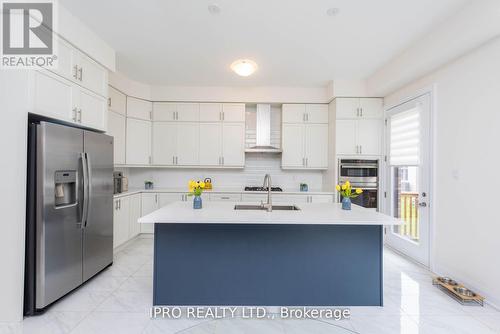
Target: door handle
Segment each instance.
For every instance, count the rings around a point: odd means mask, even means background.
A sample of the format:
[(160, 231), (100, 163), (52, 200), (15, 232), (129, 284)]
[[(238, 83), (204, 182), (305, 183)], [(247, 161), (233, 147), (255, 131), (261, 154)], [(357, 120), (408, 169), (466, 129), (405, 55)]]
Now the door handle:
[(82, 121), (82, 109), (80, 108), (78, 108), (77, 113), (77, 120), (80, 124)]
[(427, 203), (425, 202), (421, 202), (417, 205), (420, 207), (427, 207)]
[(72, 118), (74, 122), (77, 122), (77, 111), (78, 113), (77, 109), (78, 110), (76, 107), (72, 109), (73, 113), (73, 117)]
[(111, 101), (111, 97), (109, 97), (108, 100), (108, 107), (111, 107), (112, 103)]
[(87, 218), (88, 210), (88, 176), (87, 161), (87, 157), (86, 153), (81, 152), (80, 155), (81, 164), (82, 172), (82, 196), (81, 213), (80, 215), (81, 217), (80, 227), (82, 230), (85, 226)]

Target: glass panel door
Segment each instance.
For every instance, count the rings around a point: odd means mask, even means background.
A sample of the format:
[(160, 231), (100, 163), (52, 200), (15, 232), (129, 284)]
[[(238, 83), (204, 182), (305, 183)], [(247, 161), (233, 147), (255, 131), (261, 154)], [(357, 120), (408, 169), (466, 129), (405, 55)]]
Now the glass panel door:
[(387, 176), (389, 189), (388, 194), (387, 213), (401, 220), (402, 224), (388, 229), (386, 241), (392, 247), (424, 265), (429, 267), (430, 227), (429, 203), (430, 175), (430, 94), (425, 94), (413, 100), (406, 102), (387, 111), (387, 131), (388, 159)]

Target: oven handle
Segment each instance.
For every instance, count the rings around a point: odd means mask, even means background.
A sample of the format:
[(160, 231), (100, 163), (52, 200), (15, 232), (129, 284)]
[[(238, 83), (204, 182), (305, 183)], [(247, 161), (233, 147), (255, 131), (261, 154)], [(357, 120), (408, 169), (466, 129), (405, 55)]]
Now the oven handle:
[(340, 165), (341, 168), (352, 168), (361, 169), (365, 168), (376, 169), (378, 168), (378, 166), (366, 165)]

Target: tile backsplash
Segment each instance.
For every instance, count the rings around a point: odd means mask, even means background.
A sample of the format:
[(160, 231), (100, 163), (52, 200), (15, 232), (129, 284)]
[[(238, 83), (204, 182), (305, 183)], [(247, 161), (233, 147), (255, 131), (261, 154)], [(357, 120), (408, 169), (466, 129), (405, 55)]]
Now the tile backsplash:
[(271, 174), (272, 182), (273, 186), (279, 186), (288, 191), (298, 191), (300, 183), (307, 183), (310, 191), (320, 191), (329, 189), (322, 189), (323, 171), (285, 170), (281, 170), (281, 156), (277, 155), (257, 153), (246, 153), (245, 169), (186, 169), (164, 168), (127, 168), (121, 169), (125, 175), (129, 177), (129, 186), (131, 189), (136, 188), (144, 188), (144, 180), (150, 180), (154, 182), (155, 188), (178, 187), (185, 187), (189, 179), (201, 180), (210, 177), (214, 185), (214, 189), (221, 188), (242, 188), (247, 185), (254, 186), (262, 186), (264, 175), (267, 173)]

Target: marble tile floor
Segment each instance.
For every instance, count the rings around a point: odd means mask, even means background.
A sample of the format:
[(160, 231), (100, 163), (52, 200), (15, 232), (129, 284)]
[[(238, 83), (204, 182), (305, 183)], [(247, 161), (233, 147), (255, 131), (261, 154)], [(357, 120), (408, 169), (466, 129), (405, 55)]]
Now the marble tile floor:
[(270, 333), (277, 334), (321, 333), (344, 334), (354, 333), (369, 334), (449, 334), (477, 334), (500, 333), (500, 312), (488, 306), (463, 306), (450, 298), (431, 284), (431, 276), (429, 272), (388, 249), (384, 250), (384, 307), (350, 307), (352, 315), (349, 320), (336, 321), (327, 319), (313, 320), (254, 319), (250, 320), (239, 317), (210, 320), (186, 319), (150, 319), (149, 312), (152, 301), (152, 237), (141, 237), (132, 241), (115, 256), (114, 265), (72, 293), (53, 305), (47, 312), (39, 316), (26, 318), (22, 323), (0, 323), (0, 333), (24, 333), (29, 334), (48, 333), (52, 334), (73, 333), (91, 334), (96, 333), (146, 333), (171, 334), (175, 333), (196, 334)]

